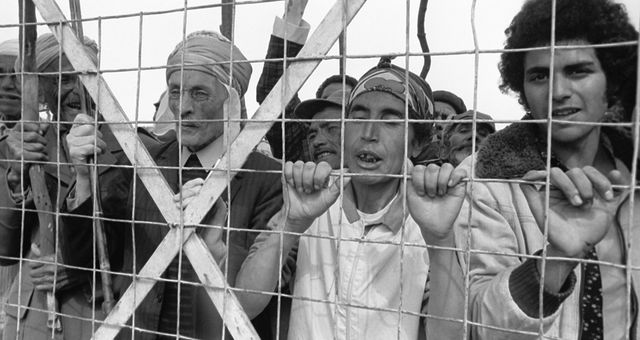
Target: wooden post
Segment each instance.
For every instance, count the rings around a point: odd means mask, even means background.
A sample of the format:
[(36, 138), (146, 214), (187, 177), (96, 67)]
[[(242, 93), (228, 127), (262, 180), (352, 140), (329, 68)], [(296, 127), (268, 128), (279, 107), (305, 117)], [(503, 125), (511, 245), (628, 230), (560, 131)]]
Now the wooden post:
[[(145, 265), (96, 333), (93, 339), (113, 339), (131, 316), (176, 255), (183, 244), (187, 255), (200, 279), (207, 284), (206, 289), (232, 335), (236, 339), (257, 338), (257, 334), (232, 291), (224, 289), (222, 294), (216, 292), (218, 283), (225, 283), (224, 277), (194, 228), (172, 228)], [(96, 65), (90, 60), (79, 41), (74, 37), (69, 26), (53, 24), (66, 20), (54, 0), (34, 0), (44, 20), (52, 23), (49, 27), (61, 43), (67, 57), (75, 69), (86, 72), (79, 77), (93, 98), (100, 98), (99, 109), (106, 121), (115, 123), (113, 132), (132, 164), (138, 165), (138, 173), (144, 185), (168, 223), (177, 225), (181, 223), (180, 217), (182, 213), (172, 201), (173, 193), (146, 149), (142, 145), (135, 131), (102, 77), (98, 74)], [(308, 59), (291, 65), (286, 79), (281, 78), (267, 97), (252, 119), (233, 142), (229, 150), (223, 157), (214, 171), (210, 173), (199, 195), (184, 211), (184, 225), (197, 225), (229, 184), (225, 168), (240, 168), (250, 153), (271, 126), (279, 114), (283, 102), (289, 102), (323, 59)], [(297, 56), (311, 58), (325, 55), (337, 40), (341, 31), (343, 15), (350, 21), (367, 0), (349, 0), (344, 7), (343, 0), (338, 0)]]
[[(29, 167), (29, 176), (33, 199), (36, 208), (39, 221), (39, 227), (35, 245), (42, 255), (56, 254), (53, 207), (45, 181), (45, 174), (41, 165), (34, 164)], [(23, 72), (36, 72), (36, 42), (37, 38), (35, 8), (32, 0), (19, 0), (20, 33), (22, 69)], [(23, 74), (22, 101), (22, 121), (38, 123), (39, 117), (38, 92), (38, 74)], [(34, 291), (34, 298), (40, 298), (40, 294), (45, 294), (46, 304), (48, 312), (47, 327), (57, 332), (61, 332), (61, 324), (57, 314), (57, 304), (53, 291), (48, 291), (44, 293), (40, 291)]]
[(234, 7), (233, 0), (222, 0), (221, 15), (221, 25), (220, 30), (222, 35), (232, 41), (233, 15)]
[[(101, 282), (101, 288), (103, 295), (103, 301), (102, 308), (105, 314), (109, 314), (115, 304), (110, 271), (111, 271), (105, 228), (101, 219), (103, 215), (103, 209), (101, 203), (99, 178), (96, 163), (91, 168), (92, 192), (92, 196), (96, 205), (96, 215), (93, 220), (99, 263)], [(83, 43), (84, 37), (82, 23), (82, 17), (80, 4), (79, 0), (69, 0), (70, 4), (71, 16), (74, 22), (73, 28), (79, 41)], [(78, 83), (78, 87), (81, 103), (81, 110), (90, 115), (90, 100), (86, 97), (84, 87)], [(89, 164), (94, 157), (89, 157)]]

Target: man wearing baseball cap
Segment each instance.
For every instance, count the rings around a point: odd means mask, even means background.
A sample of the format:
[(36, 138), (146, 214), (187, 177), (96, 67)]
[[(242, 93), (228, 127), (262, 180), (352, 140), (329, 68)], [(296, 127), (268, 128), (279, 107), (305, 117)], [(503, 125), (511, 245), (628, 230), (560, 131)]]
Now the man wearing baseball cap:
[[(412, 167), (409, 158), (416, 156), (430, 139), (432, 124), (421, 121), (430, 119), (434, 110), (430, 86), (421, 78), (387, 62), (383, 62), (363, 75), (352, 92), (347, 110), (344, 132), (344, 162), (349, 174), (331, 177), (332, 167), (326, 162), (287, 162), (284, 167), (285, 207), (270, 220), (270, 227), (285, 233), (265, 232), (258, 236), (237, 278), (238, 297), (249, 316), (257, 315), (268, 303), (269, 295), (244, 293), (248, 291), (274, 292), (280, 284), (292, 287), (292, 305), (289, 328), (289, 339), (385, 339), (390, 338), (417, 339), (425, 329), (418, 314), (423, 313), (445, 317), (461, 317), (463, 312), (452, 310), (464, 306), (463, 297), (458, 300), (444, 288), (455, 280), (450, 277), (458, 272), (454, 252), (441, 253), (424, 245), (452, 246), (454, 241), (441, 239), (433, 231), (441, 221), (454, 219), (460, 207), (446, 207), (447, 193), (464, 191), (464, 186), (458, 185), (465, 174), (449, 164)], [(444, 336), (445, 331), (437, 325), (440, 319), (430, 319), (426, 329), (436, 338)], [(414, 180), (405, 184), (401, 176), (409, 172)], [(429, 296), (426, 285), (429, 274), (429, 291), (438, 291)], [(446, 217), (441, 211), (451, 212)]]
[(340, 145), (341, 135), (341, 124), (339, 120), (342, 116), (343, 100), (345, 104), (348, 100), (348, 94), (340, 90), (335, 92), (325, 99), (320, 98), (303, 101), (295, 108), (294, 115), (302, 119), (312, 119), (308, 126), (306, 139), (308, 143), (309, 154), (314, 163), (318, 163), (325, 160), (333, 169), (340, 169), (341, 159), (341, 149)]
[[(453, 116), (452, 122), (448, 124), (444, 131), (443, 135), (446, 161), (456, 166), (480, 147), (484, 141), (488, 136), (496, 131), (492, 116), (476, 111), (476, 128), (474, 134), (472, 121), (474, 117), (474, 111), (470, 110)], [(475, 150), (473, 148), (473, 141), (475, 137)]]

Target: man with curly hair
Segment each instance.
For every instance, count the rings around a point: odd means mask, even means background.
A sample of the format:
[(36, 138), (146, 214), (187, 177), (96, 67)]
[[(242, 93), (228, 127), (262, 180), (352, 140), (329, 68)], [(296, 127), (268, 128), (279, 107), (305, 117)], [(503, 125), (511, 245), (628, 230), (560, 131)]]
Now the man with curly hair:
[[(499, 68), (502, 76), (501, 90), (515, 92), (528, 114), (522, 120), (490, 136), (475, 157), (475, 166), (468, 157), (460, 167), (475, 167), (475, 175), (483, 181), (472, 184), (453, 228), (458, 248), (466, 248), (469, 243), (472, 251), (469, 258), (469, 314), (474, 324), (471, 333), (473, 339), (497, 339), (555, 337), (566, 339), (607, 339), (638, 338), (636, 292), (640, 291), (638, 271), (628, 274), (624, 268), (627, 263), (639, 263), (640, 257), (626, 247), (639, 228), (618, 213), (630, 194), (614, 189), (615, 184), (627, 184), (635, 180), (631, 176), (633, 143), (628, 130), (599, 124), (611, 120), (612, 108), (623, 107), (621, 119), (628, 121), (635, 102), (636, 85), (637, 46), (633, 44), (599, 47), (593, 45), (638, 41), (638, 33), (630, 23), (624, 6), (609, 0), (533, 0), (526, 2), (506, 30), (507, 40)], [(532, 185), (504, 181), (514, 179), (532, 181)], [(555, 3), (555, 25), (552, 29), (552, 7)], [(539, 184), (550, 181), (548, 197), (546, 186)], [(527, 51), (509, 50), (535, 48)], [(626, 318), (630, 310), (632, 319)]]

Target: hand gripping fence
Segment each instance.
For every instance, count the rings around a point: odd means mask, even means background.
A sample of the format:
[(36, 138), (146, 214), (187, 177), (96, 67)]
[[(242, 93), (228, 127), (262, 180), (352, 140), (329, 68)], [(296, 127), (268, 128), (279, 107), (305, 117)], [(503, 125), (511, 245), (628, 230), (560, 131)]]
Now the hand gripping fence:
[[(110, 123), (113, 132), (132, 164), (139, 166), (138, 174), (169, 225), (191, 225), (198, 224), (228, 185), (228, 179), (223, 171), (215, 171), (208, 177), (196, 199), (185, 209), (183, 221), (178, 209), (171, 199), (174, 194), (137, 136), (136, 132), (104, 80), (99, 74), (97, 67), (90, 59), (62, 12), (54, 0), (34, 0), (38, 10), (60, 43), (65, 54), (75, 69), (80, 72), (80, 79), (96, 103), (105, 120)], [(134, 282), (121, 297), (102, 325), (94, 335), (93, 339), (113, 339), (128, 320), (156, 282), (180, 250), (180, 241), (184, 242), (184, 251), (233, 337), (237, 339), (254, 339), (258, 337), (251, 323), (233, 293), (227, 289), (221, 290), (212, 287), (227, 287), (224, 277), (203, 240), (195, 232), (194, 227), (185, 229), (174, 227), (169, 232), (146, 264), (134, 278)], [(279, 81), (253, 117), (254, 122), (265, 120), (264, 124), (249, 124), (238, 136), (215, 168), (217, 170), (240, 168), (249, 154), (268, 130), (279, 114), (282, 102), (289, 102), (323, 59), (297, 61), (288, 70), (288, 77)], [(350, 22), (367, 0), (353, 0), (346, 2), (338, 0), (312, 35), (299, 54), (301, 58), (321, 57), (327, 53), (342, 32), (342, 19)]]

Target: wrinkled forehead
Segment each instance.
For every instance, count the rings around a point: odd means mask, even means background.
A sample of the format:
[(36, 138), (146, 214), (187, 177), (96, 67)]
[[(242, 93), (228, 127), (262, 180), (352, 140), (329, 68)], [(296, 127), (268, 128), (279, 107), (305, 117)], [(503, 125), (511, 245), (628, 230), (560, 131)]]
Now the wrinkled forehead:
[(181, 72), (179, 71), (171, 73), (167, 80), (167, 84), (168, 88), (180, 88), (181, 86), (185, 89), (189, 89), (194, 87), (218, 89), (221, 90), (225, 87), (222, 83), (219, 78), (207, 72), (195, 69), (186, 69)]

